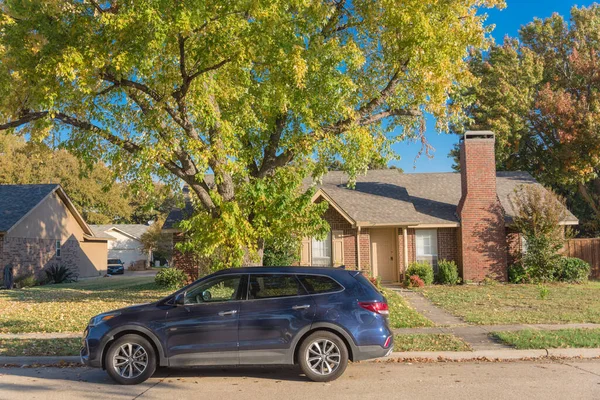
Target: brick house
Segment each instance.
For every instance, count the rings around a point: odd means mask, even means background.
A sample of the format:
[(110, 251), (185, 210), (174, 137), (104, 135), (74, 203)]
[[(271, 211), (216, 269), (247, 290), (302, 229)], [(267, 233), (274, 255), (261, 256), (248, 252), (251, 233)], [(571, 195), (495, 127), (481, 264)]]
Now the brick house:
[[(461, 142), (461, 173), (401, 173), (396, 170), (371, 170), (358, 178), (354, 189), (347, 188), (347, 174), (337, 171), (326, 173), (313, 198), (315, 202), (326, 201), (330, 205), (324, 217), (332, 229), (325, 241), (307, 237), (302, 244), (300, 265), (344, 265), (348, 268), (366, 270), (385, 281), (399, 281), (408, 264), (415, 261), (427, 261), (436, 267), (438, 259), (455, 260), (464, 280), (480, 281), (487, 277), (506, 281), (508, 264), (521, 248), (521, 236), (511, 228), (513, 213), (509, 197), (522, 184), (540, 185), (526, 172), (497, 172), (495, 168), (494, 133), (486, 131), (466, 132)], [(564, 225), (574, 225), (579, 222), (567, 209)]]
[[(497, 172), (495, 167), (494, 134), (488, 131), (472, 131), (466, 133), (461, 141), (461, 173), (402, 173), (397, 170), (370, 170), (364, 175), (358, 176), (354, 189), (347, 188), (348, 177), (344, 172), (332, 171), (324, 176), (313, 197), (314, 202), (326, 201), (329, 205), (324, 217), (331, 229), (324, 241), (313, 238), (303, 238), (299, 265), (336, 266), (344, 265), (348, 268), (363, 270), (388, 282), (400, 281), (408, 265), (415, 261), (427, 261), (437, 268), (437, 261), (443, 259), (455, 261), (459, 266), (461, 277), (468, 281), (480, 281), (488, 277), (506, 281), (508, 264), (521, 251), (522, 239), (511, 227), (514, 212), (509, 199), (517, 187), (524, 184), (539, 185), (527, 172)], [(177, 223), (193, 212), (189, 202), (185, 208), (173, 210), (164, 225), (163, 232), (172, 234), (173, 243), (184, 240), (184, 236), (177, 228)], [(174, 250), (173, 264), (197, 277), (197, 262)], [(564, 225), (576, 225), (579, 221), (566, 209)]]
[(5, 265), (12, 264), (15, 277), (33, 274), (39, 277), (43, 277), (43, 269), (50, 265), (65, 265), (77, 270), (79, 277), (87, 277), (98, 276), (106, 271), (107, 261), (107, 238), (96, 236), (80, 215), (60, 185), (54, 184), (41, 184), (37, 185), (0, 185), (0, 269), (4, 269)]

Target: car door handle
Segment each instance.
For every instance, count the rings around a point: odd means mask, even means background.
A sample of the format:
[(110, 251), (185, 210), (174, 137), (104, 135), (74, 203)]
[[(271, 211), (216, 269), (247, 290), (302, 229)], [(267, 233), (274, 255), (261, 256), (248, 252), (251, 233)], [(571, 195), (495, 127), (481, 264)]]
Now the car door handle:
[(310, 305), (297, 305), (292, 307), (293, 310), (301, 310), (310, 308)]
[(228, 311), (223, 311), (218, 313), (219, 316), (226, 316), (235, 315), (237, 312), (237, 310), (232, 310)]

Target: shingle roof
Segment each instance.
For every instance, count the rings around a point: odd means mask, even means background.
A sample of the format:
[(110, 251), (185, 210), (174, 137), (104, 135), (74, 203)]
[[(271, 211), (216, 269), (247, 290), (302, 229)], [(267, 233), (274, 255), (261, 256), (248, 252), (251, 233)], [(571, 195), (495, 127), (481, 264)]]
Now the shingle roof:
[(106, 237), (110, 235), (107, 232), (114, 228), (123, 232), (135, 238), (139, 239), (148, 229), (150, 225), (136, 224), (109, 224), (107, 225), (90, 225), (91, 228), (96, 236), (101, 237)]
[(33, 184), (31, 185), (0, 185), (0, 232), (6, 232), (22, 218), (34, 208), (47, 196), (60, 186), (56, 184)]
[[(461, 179), (459, 173), (403, 173), (393, 170), (371, 170), (357, 178), (355, 190), (346, 187), (348, 177), (344, 172), (334, 171), (325, 175), (317, 187), (321, 189), (354, 220), (358, 223), (377, 224), (455, 224), (459, 222), (456, 213), (461, 196)], [(509, 197), (520, 184), (532, 184), (539, 185), (532, 176), (525, 172), (497, 172), (497, 194), (506, 214), (507, 222), (511, 221), (514, 214)], [(566, 222), (577, 223), (577, 218), (567, 210)]]

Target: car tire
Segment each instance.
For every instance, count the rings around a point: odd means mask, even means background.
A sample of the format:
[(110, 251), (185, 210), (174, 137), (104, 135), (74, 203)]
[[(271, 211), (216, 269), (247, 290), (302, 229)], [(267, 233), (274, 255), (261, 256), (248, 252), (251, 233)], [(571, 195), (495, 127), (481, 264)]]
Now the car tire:
[(153, 347), (149, 341), (141, 336), (133, 334), (128, 334), (119, 338), (112, 343), (106, 353), (105, 360), (105, 365), (107, 373), (115, 382), (125, 385), (134, 385), (144, 382), (154, 374), (157, 365), (155, 352)]
[(317, 331), (304, 339), (300, 346), (298, 354), (298, 362), (304, 374), (311, 380), (317, 382), (327, 382), (332, 381), (340, 377), (344, 372), (347, 366), (349, 357), (347, 348), (345, 343), (340, 337), (333, 333), (326, 331)]

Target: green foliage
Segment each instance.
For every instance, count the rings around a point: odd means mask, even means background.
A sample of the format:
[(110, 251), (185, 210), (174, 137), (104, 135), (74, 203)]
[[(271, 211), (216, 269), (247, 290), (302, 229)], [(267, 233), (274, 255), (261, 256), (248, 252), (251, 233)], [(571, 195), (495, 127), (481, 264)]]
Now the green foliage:
[(520, 262), (531, 280), (545, 282), (554, 280), (561, 257), (560, 252), (564, 243), (564, 229), (560, 224), (565, 215), (565, 209), (564, 201), (549, 190), (537, 185), (520, 185), (510, 199), (515, 215), (513, 223), (515, 228), (524, 236), (526, 244), (526, 250), (522, 256)]
[(550, 293), (548, 287), (540, 283), (540, 284), (537, 285), (538, 289), (538, 295), (541, 300), (545, 300), (549, 294)]
[(588, 263), (578, 258), (570, 257), (565, 257), (560, 260), (558, 269), (556, 273), (556, 279), (559, 281), (574, 283), (583, 283), (587, 281), (589, 277), (591, 269)]
[(159, 258), (169, 260), (172, 255), (171, 245), (169, 235), (162, 232), (162, 227), (165, 219), (159, 218), (151, 224), (144, 234), (140, 238), (144, 252), (152, 252), (155, 259)]
[(184, 286), (188, 279), (187, 275), (181, 270), (176, 268), (163, 268), (156, 274), (155, 278), (155, 282), (159, 287), (167, 289), (176, 290)]
[(458, 284), (460, 280), (458, 271), (458, 267), (454, 261), (442, 260), (438, 260), (438, 271), (435, 278), (436, 283), (440, 284), (449, 285), (453, 285)]
[(49, 266), (44, 270), (48, 283), (53, 283), (57, 284), (64, 283), (68, 283), (77, 281), (78, 277), (78, 273), (72, 269), (64, 265), (53, 265)]
[(519, 283), (530, 283), (531, 279), (525, 268), (522, 263), (518, 262), (513, 264), (508, 267), (508, 278), (509, 282), (518, 284)]
[(14, 279), (15, 286), (18, 288), (28, 288), (36, 286), (38, 283), (34, 275), (24, 275)]
[(376, 158), (391, 159), (393, 143), (409, 138), (423, 138), (425, 114), (436, 116), (439, 130), (446, 131), (449, 123), (459, 123), (465, 118), (460, 102), (450, 102), (450, 96), (475, 82), (465, 60), (471, 49), (486, 49), (491, 41), (483, 7), (504, 7), (503, 0), (426, 1), (410, 0), (399, 5), (395, 0), (355, 0), (345, 6), (340, 2), (280, 0), (266, 2), (206, 0), (73, 2), (35, 0), (3, 3), (0, 28), (0, 130), (9, 129), (37, 140), (54, 138), (89, 163), (102, 158), (122, 180), (135, 181), (138, 187), (148, 188), (155, 178), (189, 185), (196, 215), (182, 226), (191, 240), (184, 246), (204, 257), (219, 251), (224, 260), (214, 268), (229, 267), (258, 260), (262, 244), (285, 234), (299, 237), (320, 235), (326, 228), (319, 220), (320, 207), (310, 204), (310, 195), (304, 196), (303, 178), (318, 177), (326, 170), (326, 161), (339, 157), (352, 180)]
[[(479, 84), (461, 93), (463, 101), (474, 100), (466, 111), (472, 119), (469, 129), (492, 129), (496, 134), (496, 161), (499, 170), (521, 170), (530, 172), (535, 178), (568, 197), (570, 205), (581, 221), (583, 230), (587, 235), (597, 235), (600, 231), (600, 131), (596, 128), (600, 122), (600, 59), (596, 56), (600, 50), (600, 42), (597, 28), (600, 23), (600, 5), (594, 4), (588, 7), (572, 7), (569, 19), (557, 14), (544, 19), (536, 19), (520, 29), (519, 38), (506, 38), (503, 44), (494, 45), (489, 52), (476, 51), (470, 62), (470, 71), (480, 79)], [(457, 151), (451, 152), (457, 162)]]
[(264, 249), (263, 262), (263, 266), (289, 266), (298, 261), (299, 259), (299, 240), (289, 236), (280, 238), (274, 238), (265, 243)]
[(431, 264), (427, 262), (412, 262), (408, 267), (405, 273), (406, 279), (405, 283), (408, 285), (410, 282), (410, 277), (414, 275), (418, 276), (424, 283), (426, 285), (432, 285), (434, 278), (434, 273), (433, 268)]

